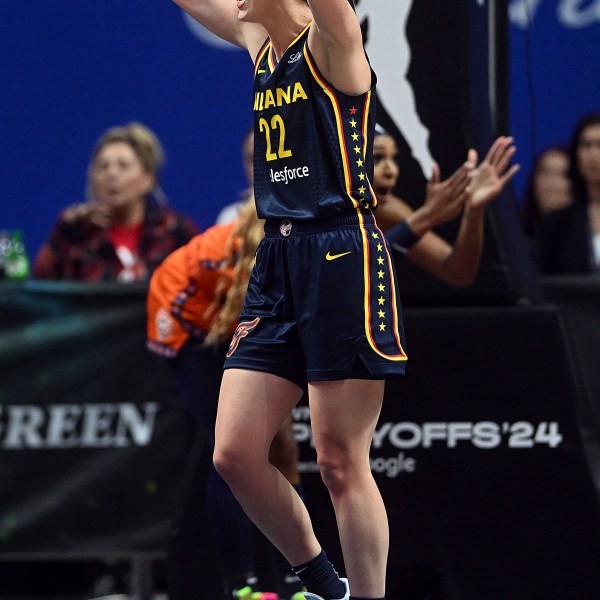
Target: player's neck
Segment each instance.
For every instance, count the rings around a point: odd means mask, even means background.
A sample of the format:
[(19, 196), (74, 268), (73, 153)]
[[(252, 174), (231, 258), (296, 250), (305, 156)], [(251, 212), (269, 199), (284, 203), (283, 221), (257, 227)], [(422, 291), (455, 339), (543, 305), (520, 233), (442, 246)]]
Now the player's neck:
[(291, 44), (300, 34), (304, 29), (308, 23), (312, 22), (312, 14), (307, 5), (306, 8), (298, 8), (287, 13), (274, 15), (273, 23), (266, 23), (265, 26), (270, 37), (276, 58), (279, 60)]

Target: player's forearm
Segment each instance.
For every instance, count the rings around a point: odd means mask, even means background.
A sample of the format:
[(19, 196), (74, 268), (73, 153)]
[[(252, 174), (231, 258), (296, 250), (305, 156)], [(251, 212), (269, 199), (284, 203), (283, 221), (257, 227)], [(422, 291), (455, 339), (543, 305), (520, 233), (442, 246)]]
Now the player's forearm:
[(204, 18), (206, 18), (206, 14), (210, 11), (210, 5), (214, 3), (210, 0), (171, 0), (186, 12), (195, 18), (200, 21)]
[(207, 29), (219, 37), (243, 48), (247, 47), (243, 36), (242, 27), (237, 18), (237, 8), (235, 3), (227, 0), (171, 0)]

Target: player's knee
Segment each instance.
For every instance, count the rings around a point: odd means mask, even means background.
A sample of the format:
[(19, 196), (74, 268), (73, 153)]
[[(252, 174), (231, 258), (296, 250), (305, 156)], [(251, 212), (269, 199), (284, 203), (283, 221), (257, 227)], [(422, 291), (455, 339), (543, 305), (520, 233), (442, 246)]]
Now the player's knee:
[(226, 482), (231, 483), (237, 480), (243, 472), (243, 459), (236, 450), (221, 445), (217, 445), (213, 453), (213, 463), (217, 472)]
[(350, 487), (351, 483), (352, 474), (345, 459), (340, 454), (328, 452), (318, 456), (317, 461), (322, 479), (332, 497), (340, 497), (344, 495)]

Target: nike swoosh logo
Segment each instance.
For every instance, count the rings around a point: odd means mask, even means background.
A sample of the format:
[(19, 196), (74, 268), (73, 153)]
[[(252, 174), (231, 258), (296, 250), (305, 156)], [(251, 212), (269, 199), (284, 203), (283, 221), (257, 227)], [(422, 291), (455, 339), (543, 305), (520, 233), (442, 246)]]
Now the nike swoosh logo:
[(343, 253), (332, 255), (329, 251), (326, 256), (326, 260), (331, 261), (349, 254), (352, 252), (350, 251), (343, 252)]

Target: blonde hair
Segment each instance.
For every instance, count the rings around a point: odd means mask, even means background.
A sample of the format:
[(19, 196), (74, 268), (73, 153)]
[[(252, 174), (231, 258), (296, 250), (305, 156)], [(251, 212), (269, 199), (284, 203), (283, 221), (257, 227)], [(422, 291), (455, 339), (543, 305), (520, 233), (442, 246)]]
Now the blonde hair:
[[(229, 339), (242, 309), (250, 275), (255, 262), (256, 251), (259, 243), (264, 235), (264, 221), (258, 218), (253, 193), (239, 210), (237, 223), (227, 244), (225, 251), (226, 258), (221, 267), (222, 274), (217, 284), (215, 292), (215, 299), (206, 312), (207, 319), (218, 310), (212, 321), (204, 345), (215, 345)], [(230, 277), (228, 272), (233, 265), (233, 273)]]
[(123, 142), (131, 146), (142, 165), (144, 171), (152, 175), (154, 182), (153, 192), (160, 203), (166, 202), (166, 197), (158, 185), (158, 174), (165, 161), (165, 155), (161, 144), (155, 133), (144, 124), (137, 122), (131, 122), (125, 125), (111, 127), (98, 139), (93, 149), (88, 169), (87, 195), (91, 198), (95, 197), (92, 183), (92, 172), (98, 155), (104, 147), (112, 143)]

